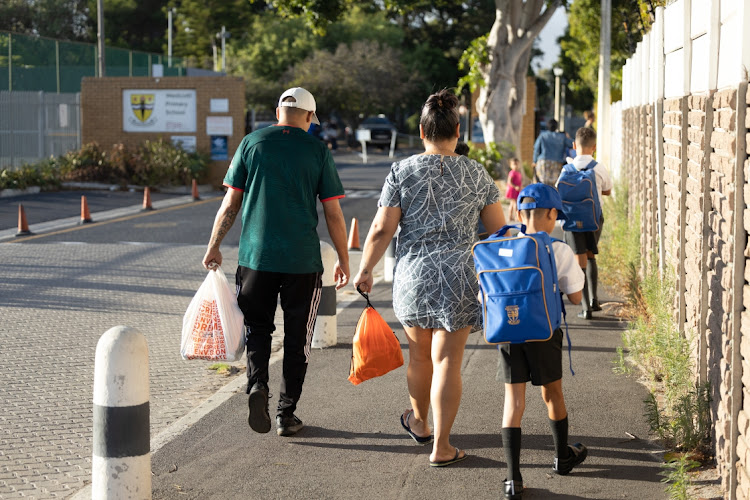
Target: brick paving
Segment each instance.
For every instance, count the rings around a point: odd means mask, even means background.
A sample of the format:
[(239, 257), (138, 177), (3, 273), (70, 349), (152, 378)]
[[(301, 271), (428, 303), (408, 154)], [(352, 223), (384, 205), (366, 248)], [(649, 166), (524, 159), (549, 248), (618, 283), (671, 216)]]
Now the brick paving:
[[(92, 439), (92, 397), (95, 348), (99, 337), (111, 327), (123, 324), (136, 328), (147, 337), (149, 345), (151, 427), (152, 437), (206, 399), (230, 380), (207, 369), (209, 361), (182, 361), (179, 355), (182, 315), (205, 275), (199, 264), (205, 250), (203, 246), (68, 244), (0, 245), (3, 268), (0, 285), (0, 384), (2, 388), (0, 420), (0, 498), (64, 498), (84, 486), (90, 479)], [(226, 248), (225, 262), (236, 262), (236, 248)]]

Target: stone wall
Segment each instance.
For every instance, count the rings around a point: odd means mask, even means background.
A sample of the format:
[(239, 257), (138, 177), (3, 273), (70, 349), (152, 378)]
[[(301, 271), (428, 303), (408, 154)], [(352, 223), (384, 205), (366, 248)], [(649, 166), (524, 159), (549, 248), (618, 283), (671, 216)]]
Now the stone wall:
[[(750, 464), (750, 309), (750, 285), (750, 266), (747, 261), (750, 256), (750, 246), (746, 244), (744, 252), (745, 266), (743, 281), (743, 304), (744, 310), (741, 314), (740, 341), (741, 374), (742, 388), (742, 406), (737, 418), (738, 437), (737, 442), (737, 474), (738, 478), (737, 497), (743, 499), (750, 499), (750, 478), (748, 468)], [(750, 185), (744, 181), (744, 201), (743, 226), (746, 235), (750, 228), (750, 211), (746, 202), (750, 199)], [(743, 96), (738, 96), (739, 106), (745, 106), (745, 130), (750, 129), (750, 89), (748, 89)], [(743, 165), (744, 180), (750, 179), (750, 141), (746, 141), (744, 154), (746, 158)]]
[[(727, 498), (750, 499), (750, 478), (747, 467), (750, 462), (750, 347), (750, 269), (746, 264), (750, 256), (747, 233), (750, 228), (750, 213), (744, 200), (750, 200), (750, 169), (747, 109), (750, 99), (745, 83), (738, 87), (673, 99), (623, 110), (623, 174), (629, 185), (629, 206), (633, 211), (640, 206), (642, 273), (655, 268), (660, 245), (664, 246), (665, 263), (676, 272), (676, 293), (674, 316), (680, 329), (692, 341), (696, 383), (709, 383), (711, 400), (712, 438), (718, 468)], [(659, 220), (659, 191), (663, 192), (664, 220)], [(656, 144), (655, 129), (661, 132), (661, 144)]]

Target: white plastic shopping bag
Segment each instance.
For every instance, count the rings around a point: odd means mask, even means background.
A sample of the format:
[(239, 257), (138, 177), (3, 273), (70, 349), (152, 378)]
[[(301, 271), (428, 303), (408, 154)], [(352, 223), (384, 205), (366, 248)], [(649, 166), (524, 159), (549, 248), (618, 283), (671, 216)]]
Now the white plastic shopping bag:
[(237, 304), (236, 296), (230, 286), (221, 267), (217, 266), (210, 271), (189, 305), (183, 319), (181, 347), (181, 355), (184, 360), (197, 359), (217, 361), (236, 361), (241, 357), (244, 351), (245, 342), (243, 314)]

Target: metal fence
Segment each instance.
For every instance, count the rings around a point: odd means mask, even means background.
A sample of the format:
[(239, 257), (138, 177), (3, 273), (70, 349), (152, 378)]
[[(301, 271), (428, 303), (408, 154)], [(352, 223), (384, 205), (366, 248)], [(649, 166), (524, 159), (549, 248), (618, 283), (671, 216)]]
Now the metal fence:
[[(95, 44), (62, 41), (0, 31), (0, 91), (39, 91), (65, 93), (80, 92), (81, 79), (86, 76), (98, 76), (97, 63), (97, 48)], [(168, 67), (163, 55), (109, 47), (105, 47), (106, 76), (152, 76), (153, 64), (163, 64), (163, 76), (184, 76), (186, 72), (183, 59), (172, 56), (172, 64)]]
[(0, 168), (12, 168), (53, 156), (58, 156), (80, 147), (80, 93), (17, 92), (0, 91)]

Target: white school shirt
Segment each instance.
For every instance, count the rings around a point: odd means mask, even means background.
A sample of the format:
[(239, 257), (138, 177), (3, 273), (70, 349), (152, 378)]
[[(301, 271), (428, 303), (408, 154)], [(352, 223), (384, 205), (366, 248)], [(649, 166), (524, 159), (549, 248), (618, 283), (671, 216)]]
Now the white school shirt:
[[(607, 168), (602, 163), (598, 162), (593, 169), (596, 177), (596, 185), (599, 197), (600, 206), (603, 206), (602, 192), (613, 189), (613, 182)], [(585, 168), (594, 158), (590, 155), (581, 155), (569, 160), (568, 163), (573, 165), (579, 171)]]
[(567, 295), (573, 293), (583, 290), (585, 280), (585, 275), (579, 264), (578, 259), (568, 244), (562, 241), (554, 240), (552, 245), (558, 277), (558, 285), (560, 290)]
[(579, 264), (578, 260), (569, 245), (561, 241), (553, 241), (552, 246), (554, 254), (558, 277), (558, 282), (560, 290), (567, 295), (583, 290), (585, 280), (585, 275)]

